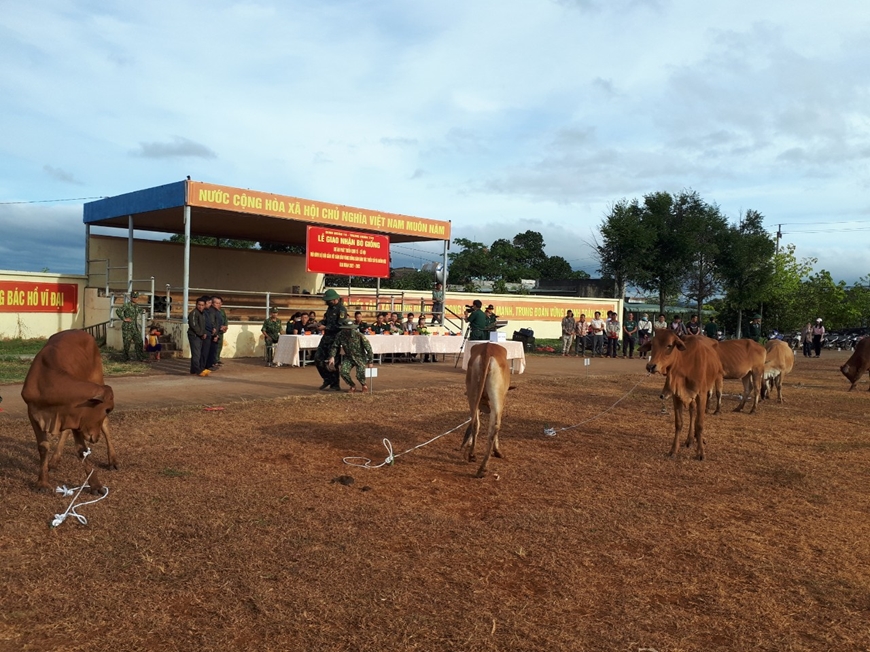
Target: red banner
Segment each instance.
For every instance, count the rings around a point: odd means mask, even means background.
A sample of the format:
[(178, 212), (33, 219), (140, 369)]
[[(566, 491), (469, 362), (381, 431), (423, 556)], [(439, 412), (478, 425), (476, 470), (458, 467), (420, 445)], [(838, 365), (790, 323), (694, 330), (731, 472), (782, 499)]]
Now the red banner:
[(307, 236), (306, 268), (308, 272), (356, 276), (388, 278), (390, 274), (390, 242), (388, 236), (346, 231), (320, 227), (309, 226)]
[(0, 281), (0, 312), (5, 313), (78, 313), (78, 285), (61, 283), (43, 283), (11, 281)]

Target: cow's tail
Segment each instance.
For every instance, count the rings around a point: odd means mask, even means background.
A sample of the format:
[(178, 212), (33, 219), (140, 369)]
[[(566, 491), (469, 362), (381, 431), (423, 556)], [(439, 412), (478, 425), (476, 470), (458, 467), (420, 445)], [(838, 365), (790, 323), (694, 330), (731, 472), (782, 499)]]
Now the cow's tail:
[(484, 394), (486, 390), (486, 385), (488, 374), (489, 376), (490, 365), (494, 363), (494, 358), (487, 356), (486, 361), (481, 377), (476, 404), (479, 406)]

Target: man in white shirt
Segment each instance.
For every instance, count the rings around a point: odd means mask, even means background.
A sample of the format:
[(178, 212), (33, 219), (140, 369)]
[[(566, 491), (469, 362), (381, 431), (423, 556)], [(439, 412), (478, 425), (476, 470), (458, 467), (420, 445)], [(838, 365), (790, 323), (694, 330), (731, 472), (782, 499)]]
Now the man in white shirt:
[(593, 356), (603, 357), (604, 351), (604, 340), (605, 322), (601, 319), (601, 315), (600, 311), (595, 311), (593, 320), (590, 322), (589, 331), (592, 336), (592, 350)]

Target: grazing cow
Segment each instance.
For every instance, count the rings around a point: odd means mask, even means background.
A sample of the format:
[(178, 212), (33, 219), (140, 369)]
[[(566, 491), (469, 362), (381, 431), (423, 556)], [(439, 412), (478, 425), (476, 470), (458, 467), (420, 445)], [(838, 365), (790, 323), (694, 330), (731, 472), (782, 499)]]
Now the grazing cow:
[(480, 412), (489, 413), (488, 434), (488, 442), (482, 462), (475, 477), (483, 477), (491, 453), (499, 458), (503, 457), (498, 444), (498, 437), (506, 395), (510, 387), (510, 372), (506, 349), (497, 343), (476, 344), (471, 350), (466, 376), (466, 390), (471, 416), (460, 450), (468, 446), (467, 457), (468, 462), (475, 461), (475, 444), (480, 425)]
[(779, 404), (783, 402), (781, 389), (783, 377), (792, 371), (794, 364), (794, 352), (790, 346), (782, 340), (772, 339), (765, 344), (766, 355), (761, 392), (761, 398), (765, 400), (776, 386)]
[[(750, 414), (754, 413), (758, 404), (766, 354), (765, 348), (753, 340), (745, 339), (719, 341), (715, 348), (722, 364), (725, 379), (742, 379), (743, 387), (741, 401), (734, 411), (741, 411), (750, 397), (752, 398), (752, 406), (750, 410)], [(717, 398), (715, 414), (721, 411), (722, 393), (720, 388), (717, 392)]]
[[(101, 434), (105, 436), (108, 454), (108, 463), (111, 468), (118, 468), (115, 451), (109, 438), (107, 416), (115, 406), (112, 388), (103, 384), (103, 370), (99, 349), (93, 337), (84, 331), (68, 330), (53, 335), (35, 357), (25, 379), (21, 395), (28, 408), (28, 415), (36, 437), (40, 458), (40, 468), (37, 486), (39, 490), (51, 491), (48, 480), (48, 468), (56, 464), (61, 454), (67, 431), (71, 431), (78, 446), (78, 456), (85, 460), (88, 443), (98, 443)], [(94, 472), (89, 481), (90, 489), (96, 494), (104, 488)], [(50, 437), (60, 435), (60, 441), (53, 457), (49, 462)]]
[(849, 391), (853, 390), (858, 382), (865, 372), (870, 371), (870, 336), (858, 341), (852, 354), (849, 359), (840, 369), (843, 374), (851, 383)]
[(709, 391), (714, 388), (723, 374), (721, 361), (715, 351), (716, 343), (708, 338), (700, 337), (688, 337), (682, 340), (670, 329), (661, 329), (654, 336), (647, 370), (651, 373), (658, 373), (667, 377), (665, 390), (672, 395), (674, 409), (675, 435), (670, 455), (675, 456), (678, 450), (683, 418), (683, 409), (688, 407), (689, 415), (687, 446), (691, 446), (693, 434), (696, 442), (698, 460), (704, 460), (704, 442), (703, 437), (705, 414)]

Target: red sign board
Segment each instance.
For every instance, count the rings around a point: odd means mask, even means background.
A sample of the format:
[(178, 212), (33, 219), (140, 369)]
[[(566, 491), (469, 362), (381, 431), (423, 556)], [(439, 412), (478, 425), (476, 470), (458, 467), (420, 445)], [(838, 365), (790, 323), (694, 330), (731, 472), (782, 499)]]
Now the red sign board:
[(321, 227), (308, 226), (306, 268), (308, 272), (386, 278), (390, 277), (390, 264), (389, 237), (367, 233), (353, 232)]
[(0, 313), (78, 313), (78, 285), (62, 283), (43, 283), (16, 281), (0, 281)]

